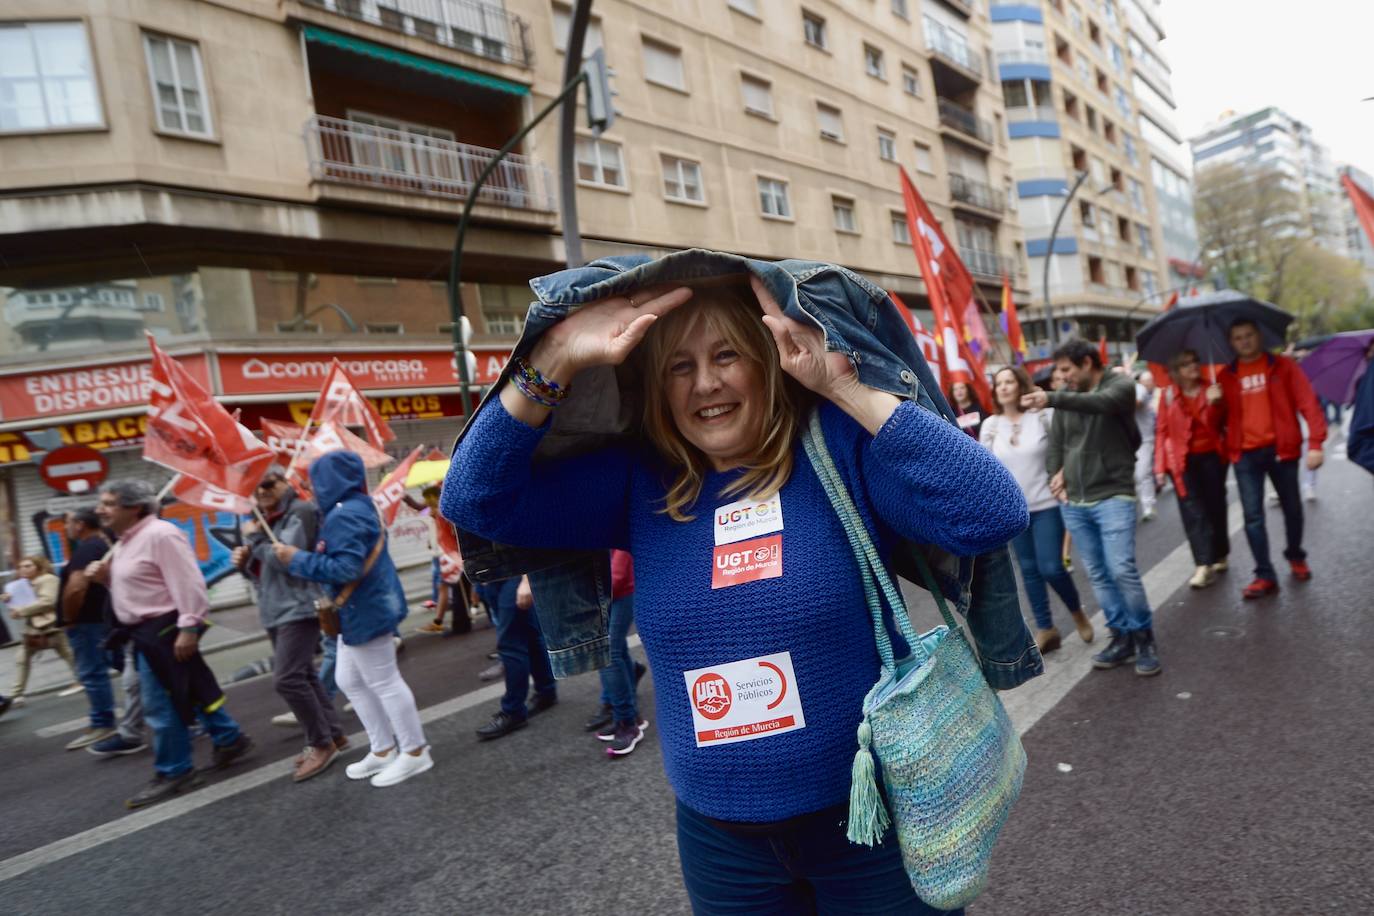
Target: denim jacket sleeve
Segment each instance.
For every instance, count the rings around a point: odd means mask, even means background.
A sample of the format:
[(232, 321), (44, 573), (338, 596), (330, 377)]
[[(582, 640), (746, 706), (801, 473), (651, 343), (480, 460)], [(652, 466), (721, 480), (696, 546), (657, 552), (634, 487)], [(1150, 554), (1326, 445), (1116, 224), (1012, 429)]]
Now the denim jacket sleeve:
[[(688, 283), (734, 275), (754, 275), (765, 284), (788, 316), (822, 329), (829, 350), (846, 354), (863, 384), (912, 400), (954, 423), (954, 416), (898, 308), (886, 293), (862, 277), (838, 265), (795, 260), (767, 262), (693, 248), (653, 260), (643, 256), (612, 257), (535, 279), (530, 284), (536, 296), (514, 355), (527, 355), (538, 338), (576, 306), (653, 285)], [(610, 599), (609, 553), (519, 549), (484, 539), (459, 527), (460, 542), (468, 574), (481, 583), (528, 573), (555, 674), (564, 678), (608, 663), (607, 622)], [(894, 552), (893, 567), (898, 574), (920, 584), (913, 551), (923, 552), (942, 591), (966, 618), (985, 675), (994, 689), (1010, 689), (1043, 672), (1043, 663), (1023, 619), (1008, 550), (1004, 545), (975, 558), (957, 557), (931, 546), (902, 541)], [(613, 370), (601, 369), (578, 377), (573, 397), (557, 412), (536, 456), (545, 457), (582, 453), (632, 433), (635, 421), (624, 411)], [(504, 381), (505, 373), (483, 400), (482, 411)]]

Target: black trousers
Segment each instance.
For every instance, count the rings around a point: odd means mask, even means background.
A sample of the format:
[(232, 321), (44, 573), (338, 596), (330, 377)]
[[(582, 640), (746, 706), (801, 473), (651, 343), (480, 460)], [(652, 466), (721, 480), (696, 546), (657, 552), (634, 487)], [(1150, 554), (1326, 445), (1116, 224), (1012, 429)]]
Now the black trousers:
[(316, 617), (284, 623), (268, 631), (274, 650), (274, 688), (296, 716), (310, 745), (319, 748), (331, 747), (335, 739), (343, 735), (338, 715), (315, 671), (313, 657), (320, 640), (320, 625)]
[(1227, 558), (1230, 549), (1227, 518), (1226, 482), (1227, 465), (1214, 453), (1188, 454), (1183, 477), (1188, 496), (1179, 498), (1180, 514), (1196, 565), (1211, 565)]

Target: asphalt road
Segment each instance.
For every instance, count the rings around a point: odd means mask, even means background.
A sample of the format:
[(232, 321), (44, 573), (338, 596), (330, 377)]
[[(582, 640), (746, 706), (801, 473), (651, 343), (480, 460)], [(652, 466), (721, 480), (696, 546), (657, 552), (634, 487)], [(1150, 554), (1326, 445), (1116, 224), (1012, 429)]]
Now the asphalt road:
[[(293, 785), (280, 761), (299, 750), (300, 734), (267, 723), (282, 707), (266, 677), (230, 686), (230, 709), (259, 742), (256, 754), (179, 801), (129, 814), (121, 802), (152, 775), (149, 755), (109, 760), (61, 751), (84, 707), (81, 697), (40, 697), (0, 721), (0, 912), (18, 914), (137, 913), (355, 913), (516, 914), (686, 913), (676, 856), (671, 802), (656, 741), (648, 740), (629, 758), (609, 759), (579, 725), (599, 692), (594, 675), (561, 682), (561, 704), (512, 736), (482, 745), (472, 734), (495, 707), (494, 691), (476, 679), (495, 638), (487, 628), (456, 639), (410, 636), (401, 667), (427, 715), (436, 768), (388, 791), (347, 781), (339, 767), (309, 783)], [(1368, 765), (1374, 746), (1374, 711), (1359, 671), (1374, 654), (1374, 572), (1368, 545), (1374, 537), (1374, 482), (1359, 468), (1335, 460), (1322, 472), (1321, 499), (1307, 508), (1314, 580), (1258, 605), (1239, 601), (1249, 554), (1238, 537), (1233, 572), (1211, 590), (1151, 594), (1165, 673), (1147, 681), (1126, 670), (1087, 673), (1023, 736), (1030, 762), (1023, 794), (997, 850), (991, 889), (969, 912), (980, 914), (1374, 912)], [(1140, 526), (1141, 569), (1158, 566), (1183, 543), (1171, 493), (1161, 499), (1159, 520)], [(1085, 664), (1078, 649), (1052, 666), (1075, 677)], [(652, 691), (645, 681), (644, 713), (653, 720)], [(1282, 529), (1274, 508), (1270, 531)]]

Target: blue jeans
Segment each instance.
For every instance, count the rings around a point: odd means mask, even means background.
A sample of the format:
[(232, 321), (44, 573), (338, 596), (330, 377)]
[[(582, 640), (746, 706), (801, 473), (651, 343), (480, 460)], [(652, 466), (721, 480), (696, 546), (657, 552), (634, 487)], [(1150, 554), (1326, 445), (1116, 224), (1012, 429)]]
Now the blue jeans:
[(1298, 479), (1298, 460), (1278, 461), (1274, 447), (1269, 447), (1243, 452), (1235, 465), (1235, 474), (1243, 511), (1245, 532), (1255, 563), (1255, 577), (1276, 580), (1277, 575), (1271, 560), (1266, 525), (1264, 499), (1264, 479), (1268, 475), (1278, 496), (1284, 518), (1286, 537), (1285, 557), (1290, 560), (1303, 560), (1307, 557), (1302, 545), (1304, 518)]
[(431, 560), (431, 600), (437, 604), (439, 597), (439, 590), (442, 583), (440, 560), (436, 557)]
[(638, 721), (634, 671), (634, 661), (629, 652), (627, 637), (634, 613), (633, 594), (614, 599), (610, 607), (608, 631), (610, 641), (611, 659), (610, 664), (599, 671), (602, 690), (601, 699), (603, 704), (611, 706), (615, 721)]
[(931, 914), (940, 913), (917, 898), (904, 867), (894, 830), (890, 827), (880, 844), (872, 847), (849, 843), (842, 825), (848, 808), (831, 809), (772, 832), (742, 835), (717, 824), (679, 802), (677, 806), (677, 840), (685, 887), (695, 915), (748, 914), (752, 916), (786, 916), (819, 913), (835, 916), (842, 914)]
[[(156, 772), (166, 777), (175, 778), (193, 770), (191, 737), (188, 727), (183, 723), (174, 706), (171, 697), (141, 653), (137, 653), (145, 720), (153, 730), (154, 764)], [(236, 742), (242, 733), (238, 725), (222, 705), (212, 713), (198, 712), (198, 717), (216, 746), (226, 746)]]
[(1081, 610), (1080, 598), (1072, 578), (1064, 567), (1061, 554), (1064, 534), (1064, 521), (1058, 507), (1030, 512), (1030, 525), (1010, 542), (1016, 555), (1037, 628), (1048, 629), (1053, 625), (1046, 583), (1053, 587), (1071, 612)]
[(1064, 522), (1085, 564), (1095, 596), (1102, 607), (1109, 627), (1116, 633), (1152, 629), (1152, 613), (1135, 560), (1136, 508), (1133, 500), (1108, 498), (1092, 506), (1064, 505), (1060, 507)]
[(528, 715), (526, 700), (531, 678), (537, 695), (556, 696), (556, 683), (534, 609), (524, 610), (514, 607), (513, 602), (500, 608), (497, 619), (497, 648), (503, 665), (506, 689), (501, 700), (501, 710), (514, 718), (524, 720)]
[(109, 672), (109, 662), (103, 643), (109, 631), (104, 623), (76, 623), (67, 630), (68, 639), (75, 657), (78, 676), (84, 688), (89, 706), (89, 723), (91, 728), (108, 729), (114, 727), (114, 695)]
[(327, 697), (331, 701), (337, 696), (338, 688), (335, 679), (335, 672), (338, 646), (336, 637), (321, 635), (322, 657), (318, 677)]

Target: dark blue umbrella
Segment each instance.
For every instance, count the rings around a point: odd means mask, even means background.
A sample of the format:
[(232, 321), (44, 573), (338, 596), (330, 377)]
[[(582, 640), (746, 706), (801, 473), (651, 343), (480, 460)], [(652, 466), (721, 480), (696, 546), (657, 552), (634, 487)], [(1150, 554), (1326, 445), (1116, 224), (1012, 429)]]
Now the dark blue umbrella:
[(1222, 290), (1180, 300), (1176, 307), (1155, 317), (1140, 329), (1136, 337), (1137, 355), (1148, 361), (1166, 364), (1181, 350), (1190, 349), (1196, 352), (1204, 363), (1226, 363), (1234, 357), (1229, 340), (1229, 330), (1233, 322), (1241, 318), (1253, 321), (1260, 331), (1264, 347), (1270, 350), (1284, 345), (1287, 326), (1295, 317), (1271, 304), (1232, 290)]

